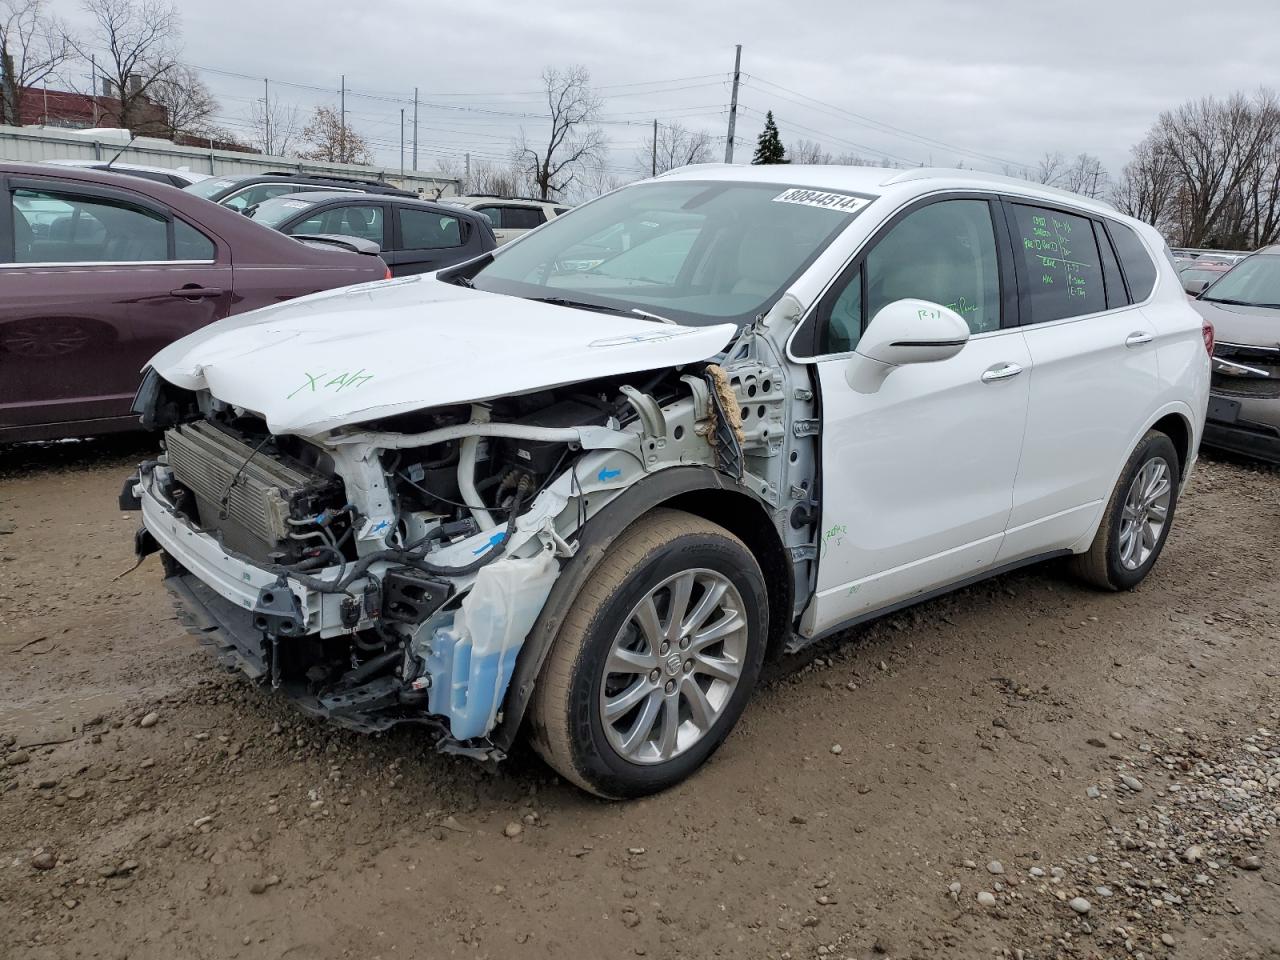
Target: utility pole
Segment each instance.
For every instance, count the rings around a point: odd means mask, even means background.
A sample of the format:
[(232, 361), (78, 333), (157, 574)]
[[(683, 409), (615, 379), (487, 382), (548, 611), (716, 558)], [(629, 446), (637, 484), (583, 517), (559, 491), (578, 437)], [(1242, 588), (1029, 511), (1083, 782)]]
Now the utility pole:
[(418, 168), (418, 88), (414, 87), (413, 119), (412, 168), (415, 172)]
[(733, 163), (733, 158), (736, 118), (740, 77), (740, 69), (742, 45), (738, 44), (735, 48), (735, 63), (728, 123), (727, 139), (725, 155), (725, 163)]
[(91, 55), (91, 86), (92, 110), (92, 126), (96, 128), (99, 123), (99, 114), (97, 98), (98, 81), (96, 67), (96, 55)]
[(404, 157), (405, 135), (405, 112), (404, 108), (400, 108), (400, 176), (404, 178)]
[(656, 176), (658, 128), (658, 120), (655, 118), (653, 122), (652, 146), (651, 157), (651, 176)]
[(471, 161), (470, 152), (465, 153), (464, 178), (464, 186), (468, 192), (470, 190), (470, 177)]
[(265, 129), (264, 144), (267, 155), (274, 155), (273, 146), (271, 136), (271, 127), (269, 89), (269, 80), (264, 77), (264, 121)]
[(344, 152), (345, 153), (346, 126), (345, 121), (345, 73), (340, 77), (340, 123), (342, 130), (342, 141)]

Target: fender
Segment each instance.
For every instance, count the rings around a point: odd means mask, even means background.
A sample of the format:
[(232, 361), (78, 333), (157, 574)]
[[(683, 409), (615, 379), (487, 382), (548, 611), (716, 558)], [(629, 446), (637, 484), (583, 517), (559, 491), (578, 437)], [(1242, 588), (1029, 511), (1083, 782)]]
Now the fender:
[(759, 496), (730, 477), (706, 466), (679, 466), (664, 469), (644, 477), (611, 501), (582, 526), (577, 553), (567, 562), (556, 580), (516, 664), (503, 707), (502, 718), (490, 735), (491, 742), (504, 751), (509, 750), (516, 737), (540, 671), (572, 602), (615, 540), (635, 521), (654, 508), (680, 495), (697, 491), (721, 491), (744, 494), (768, 509)]

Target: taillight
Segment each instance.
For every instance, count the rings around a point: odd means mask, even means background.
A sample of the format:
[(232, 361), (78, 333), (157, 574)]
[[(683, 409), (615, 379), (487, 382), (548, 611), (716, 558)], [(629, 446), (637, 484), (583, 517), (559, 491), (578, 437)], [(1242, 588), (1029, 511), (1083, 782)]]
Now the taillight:
[[(384, 279), (388, 280), (392, 279), (392, 272), (388, 266), (385, 271)], [(1211, 343), (1212, 333), (1212, 329), (1210, 326), (1208, 335)]]
[(1206, 319), (1202, 324), (1202, 332), (1205, 348), (1208, 355), (1212, 357), (1214, 353), (1215, 339), (1215, 332), (1212, 323)]

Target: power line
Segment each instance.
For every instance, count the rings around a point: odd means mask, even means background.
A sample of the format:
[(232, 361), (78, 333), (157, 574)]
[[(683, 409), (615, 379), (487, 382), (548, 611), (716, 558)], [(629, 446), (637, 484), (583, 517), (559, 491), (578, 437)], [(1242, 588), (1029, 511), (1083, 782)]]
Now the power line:
[[(813, 106), (806, 107), (820, 113), (831, 111), (840, 118), (849, 120), (865, 127), (925, 145), (947, 149), (960, 154), (1012, 167), (1029, 168), (1028, 164), (974, 150), (878, 121), (776, 83), (759, 76), (747, 74), (747, 79), (794, 95), (828, 110), (816, 110)], [(793, 103), (798, 102), (777, 94), (768, 94)], [(798, 106), (807, 106), (803, 102)]]

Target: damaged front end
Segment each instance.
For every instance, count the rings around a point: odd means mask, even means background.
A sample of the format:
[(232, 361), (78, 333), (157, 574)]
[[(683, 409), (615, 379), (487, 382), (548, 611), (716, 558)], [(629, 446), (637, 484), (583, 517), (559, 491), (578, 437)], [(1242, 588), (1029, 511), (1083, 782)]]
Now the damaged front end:
[(671, 467), (696, 467), (756, 499), (790, 552), (797, 586), (812, 578), (811, 515), (814, 469), (812, 393), (770, 338), (750, 329), (713, 360), (639, 374), (613, 375), (515, 396), (402, 413), (309, 436), (272, 432), (263, 417), (198, 390), (181, 389), (150, 371), (139, 398), (139, 412), (164, 434), (164, 455), (143, 465), (131, 491), (140, 501), (145, 527), (139, 550), (163, 550), (167, 581), (189, 629), (247, 675), (292, 697), (304, 710), (361, 731), (379, 731), (401, 722), (428, 724), (439, 732), (441, 749), (486, 759), (503, 755), (491, 736), (511, 703), (507, 692), (530, 635), (565, 564), (574, 556), (591, 521), (634, 484)]

